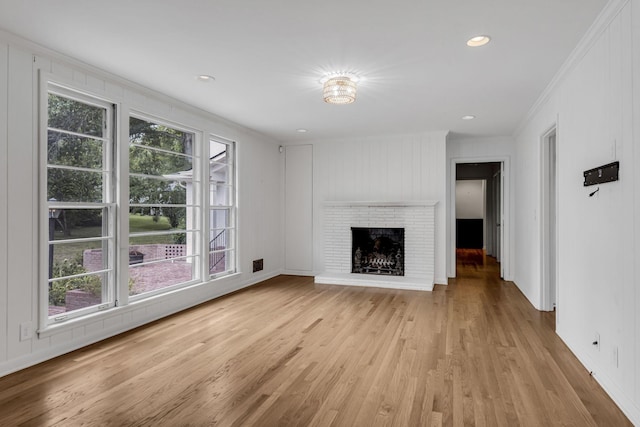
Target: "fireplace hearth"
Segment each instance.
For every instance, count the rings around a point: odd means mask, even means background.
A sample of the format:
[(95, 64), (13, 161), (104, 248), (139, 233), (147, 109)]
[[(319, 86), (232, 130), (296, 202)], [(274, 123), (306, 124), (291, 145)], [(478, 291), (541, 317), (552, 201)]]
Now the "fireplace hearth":
[(383, 275), (398, 276), (404, 276), (404, 228), (380, 228), (352, 227), (352, 273)]

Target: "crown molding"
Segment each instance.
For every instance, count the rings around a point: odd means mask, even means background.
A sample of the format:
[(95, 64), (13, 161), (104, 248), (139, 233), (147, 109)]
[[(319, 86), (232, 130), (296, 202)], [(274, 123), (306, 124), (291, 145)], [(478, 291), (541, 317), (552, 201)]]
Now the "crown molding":
[(610, 0), (592, 24), (547, 86), (540, 95), (519, 124), (512, 135), (516, 137), (523, 131), (526, 126), (547, 102), (570, 73), (583, 58), (603, 33), (631, 0)]

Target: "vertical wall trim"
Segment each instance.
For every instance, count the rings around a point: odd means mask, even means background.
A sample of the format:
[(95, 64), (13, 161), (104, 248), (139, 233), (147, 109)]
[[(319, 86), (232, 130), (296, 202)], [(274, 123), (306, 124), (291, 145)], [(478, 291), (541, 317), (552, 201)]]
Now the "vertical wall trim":
[[(8, 188), (8, 119), (8, 46), (2, 43), (0, 46), (0, 201), (6, 201)], [(7, 330), (8, 302), (7, 295), (8, 289), (7, 262), (8, 244), (7, 231), (8, 227), (7, 218), (8, 203), (0, 203), (0, 319), (0, 362), (7, 360)]]
[(6, 240), (11, 242), (11, 250), (7, 252), (7, 265), (12, 267), (7, 269), (7, 299), (11, 302), (7, 306), (7, 355), (9, 359), (32, 352), (32, 340), (19, 341), (19, 325), (24, 322), (30, 322), (34, 325), (35, 319), (33, 309), (35, 300), (34, 291), (36, 285), (36, 264), (39, 257), (34, 242), (37, 237), (37, 228), (33, 221), (36, 208), (33, 203), (37, 196), (37, 171), (32, 170), (34, 164), (33, 77), (32, 73), (33, 55), (20, 49), (10, 46), (8, 50), (8, 78), (10, 82), (7, 92), (10, 108), (7, 109), (7, 157), (12, 159), (7, 165), (7, 219), (8, 223)]
[[(640, 198), (639, 194), (640, 190), (640, 149), (638, 145), (640, 141), (640, 0), (634, 0), (631, 7), (632, 21), (630, 50), (632, 54), (632, 94), (633, 98), (632, 105), (632, 132), (631, 136), (633, 141), (631, 145), (633, 150), (632, 157), (634, 165), (634, 181), (632, 191), (634, 198), (634, 240), (633, 254), (637, 260), (640, 255)], [(633, 355), (640, 356), (640, 315), (639, 311), (640, 305), (640, 265), (636, 262), (634, 266), (634, 276), (633, 280), (635, 296), (633, 313), (635, 324), (635, 331)], [(635, 378), (635, 395), (630, 397), (633, 402), (640, 402), (640, 366), (636, 363), (634, 367), (633, 377)], [(635, 423), (640, 423), (640, 404), (635, 404), (634, 413), (629, 416)]]
[(284, 264), (285, 270), (302, 274), (312, 274), (313, 264), (313, 145), (302, 145), (300, 146), (290, 146), (286, 147), (285, 168), (285, 260)]
[[(554, 301), (559, 310), (559, 305), (557, 299), (557, 291), (553, 287), (556, 295), (551, 297), (550, 292), (550, 280), (557, 285), (558, 282), (556, 273), (551, 277), (549, 258), (550, 253), (555, 254), (554, 271), (557, 272), (558, 247), (557, 231), (553, 232), (555, 236), (553, 252), (549, 240), (550, 226), (556, 227), (557, 221), (557, 167), (554, 166), (557, 164), (557, 127), (555, 123), (553, 126), (543, 133), (540, 139), (540, 206), (539, 210), (540, 228), (540, 300), (541, 302), (540, 309), (544, 311), (551, 311), (554, 309), (553, 305)], [(553, 172), (555, 188), (552, 193), (549, 187), (551, 171), (549, 162), (552, 157), (554, 159), (553, 164), (554, 168)], [(551, 201), (550, 196), (554, 197), (554, 211), (550, 213), (549, 208)], [(551, 148), (550, 142), (552, 136), (555, 136), (556, 141)], [(555, 214), (555, 219), (551, 222), (551, 213)], [(558, 316), (556, 316), (556, 322), (558, 322)], [(553, 147), (554, 153), (550, 152)]]

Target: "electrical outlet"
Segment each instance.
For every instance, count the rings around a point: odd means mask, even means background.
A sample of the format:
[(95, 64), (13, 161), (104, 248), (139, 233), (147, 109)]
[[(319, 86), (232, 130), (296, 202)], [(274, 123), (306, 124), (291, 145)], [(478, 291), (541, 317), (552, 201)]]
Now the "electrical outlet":
[(264, 270), (263, 269), (263, 259), (253, 260), (253, 273)]
[(613, 365), (617, 368), (619, 367), (619, 357), (618, 346), (614, 346), (613, 348), (612, 355), (612, 361)]
[(27, 340), (32, 339), (32, 323), (30, 322), (25, 322), (20, 324), (20, 341), (24, 341)]
[(595, 348), (599, 351), (600, 349), (600, 336), (598, 332), (596, 332), (594, 336), (594, 340), (592, 343)]

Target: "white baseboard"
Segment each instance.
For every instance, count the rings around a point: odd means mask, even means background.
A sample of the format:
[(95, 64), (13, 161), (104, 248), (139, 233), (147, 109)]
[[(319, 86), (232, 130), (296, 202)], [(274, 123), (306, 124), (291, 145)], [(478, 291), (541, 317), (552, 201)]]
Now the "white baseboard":
[(597, 364), (592, 358), (587, 355), (582, 354), (576, 351), (576, 347), (569, 341), (564, 339), (559, 332), (558, 335), (585, 368), (604, 390), (625, 415), (627, 416), (633, 425), (640, 426), (640, 403), (636, 402), (633, 397), (624, 392), (612, 378), (606, 374), (604, 370), (600, 370)]
[(436, 278), (434, 282), (439, 285), (448, 285), (448, 278), (444, 277), (446, 278)]
[[(85, 335), (75, 340), (63, 342), (59, 345), (55, 345), (0, 363), (0, 377), (4, 376), (35, 365), (117, 335), (190, 308), (257, 284), (274, 277), (280, 275), (280, 271), (275, 271), (253, 276), (249, 281), (228, 283), (218, 287), (199, 288), (189, 295), (185, 292), (181, 297), (172, 300), (173, 304), (167, 304), (165, 299), (162, 303), (162, 310), (140, 310), (145, 314), (136, 319), (129, 317), (130, 321), (116, 325), (110, 328), (106, 327), (93, 334)], [(206, 297), (202, 297), (203, 292), (206, 292)], [(212, 288), (214, 292), (209, 292)], [(42, 339), (50, 339), (46, 337)]]
[(300, 276), (311, 277), (315, 276), (315, 274), (313, 271), (301, 270), (291, 270), (285, 269), (281, 271), (281, 274), (286, 275)]

